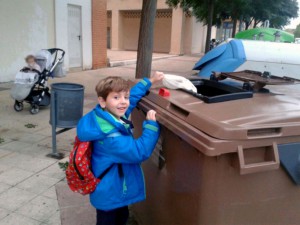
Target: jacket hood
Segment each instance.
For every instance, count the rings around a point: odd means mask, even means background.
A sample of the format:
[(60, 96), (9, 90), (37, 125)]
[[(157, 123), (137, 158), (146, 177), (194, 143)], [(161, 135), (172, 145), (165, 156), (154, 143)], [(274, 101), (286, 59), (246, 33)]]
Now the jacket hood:
[(120, 132), (126, 135), (130, 133), (130, 132), (127, 126), (121, 123), (112, 115), (106, 111), (103, 110), (100, 106), (101, 105), (97, 105), (94, 109), (87, 114), (81, 118), (77, 126), (77, 135), (80, 141), (88, 141), (101, 140), (111, 133)]

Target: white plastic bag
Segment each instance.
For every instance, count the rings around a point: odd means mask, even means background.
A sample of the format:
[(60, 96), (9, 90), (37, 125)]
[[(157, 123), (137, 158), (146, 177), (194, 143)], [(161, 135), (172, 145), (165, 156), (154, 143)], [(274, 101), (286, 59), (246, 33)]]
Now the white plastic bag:
[(165, 74), (164, 77), (163, 81), (162, 81), (164, 86), (170, 89), (183, 89), (197, 93), (197, 89), (190, 80), (187, 79), (181, 76), (168, 74)]

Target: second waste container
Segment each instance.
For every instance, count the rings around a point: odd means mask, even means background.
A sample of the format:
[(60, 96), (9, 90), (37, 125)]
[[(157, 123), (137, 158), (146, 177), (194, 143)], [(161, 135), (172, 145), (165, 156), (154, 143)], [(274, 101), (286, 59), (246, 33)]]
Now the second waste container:
[[(63, 128), (74, 128), (83, 114), (84, 90), (84, 86), (80, 84), (72, 83), (53, 83), (51, 86), (51, 99), (52, 97), (50, 116), (50, 123), (53, 126)], [(52, 121), (56, 121), (53, 125)]]
[(208, 104), (198, 98), (179, 90), (170, 90), (170, 97), (159, 96), (159, 88), (152, 89), (148, 95), (140, 101), (138, 108), (133, 112), (132, 119), (135, 125), (135, 135), (140, 136), (145, 113), (150, 109), (157, 111), (162, 130), (159, 141), (150, 159), (143, 164), (146, 181), (147, 200), (133, 206), (133, 211), (140, 225), (286, 225), (299, 224), (300, 218), (300, 187), (298, 187), (300, 176), (299, 162), (300, 157), (300, 91), (292, 92), (290, 86), (272, 87), (269, 92), (257, 93), (251, 98)]

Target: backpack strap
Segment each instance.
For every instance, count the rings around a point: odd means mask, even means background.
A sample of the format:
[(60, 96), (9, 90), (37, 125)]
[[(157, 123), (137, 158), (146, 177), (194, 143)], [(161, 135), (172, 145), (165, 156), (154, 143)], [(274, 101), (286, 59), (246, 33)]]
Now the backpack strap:
[(120, 119), (125, 123), (129, 125), (130, 129), (134, 129), (134, 125), (133, 125), (132, 121), (128, 120), (127, 118), (121, 117)]
[[(104, 171), (103, 171), (98, 178), (99, 179), (101, 180), (110, 170), (115, 164), (113, 164), (109, 167)], [(118, 166), (118, 172), (120, 177), (123, 178), (124, 176), (123, 167), (122, 169), (122, 164), (117, 164)]]
[(112, 164), (111, 166), (106, 169), (106, 170), (102, 172), (98, 178), (101, 180), (102, 178), (103, 180), (103, 178), (115, 164)]
[(118, 164), (118, 173), (121, 178), (125, 177), (124, 176), (124, 174), (122, 164)]

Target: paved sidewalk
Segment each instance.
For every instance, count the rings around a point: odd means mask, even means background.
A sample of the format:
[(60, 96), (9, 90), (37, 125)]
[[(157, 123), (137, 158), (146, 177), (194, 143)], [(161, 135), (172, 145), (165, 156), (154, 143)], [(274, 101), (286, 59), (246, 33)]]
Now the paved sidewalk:
[[(51, 127), (49, 124), (49, 108), (41, 109), (39, 113), (35, 115), (29, 114), (29, 107), (26, 103), (23, 112), (15, 112), (13, 108), (13, 101), (9, 96), (10, 83), (0, 84), (0, 113), (1, 117), (0, 124), (0, 225), (57, 225), (61, 224), (61, 212), (68, 211), (66, 207), (73, 206), (75, 211), (77, 202), (70, 206), (62, 199), (58, 205), (57, 190), (62, 190), (72, 196), (72, 192), (67, 187), (64, 180), (64, 173), (58, 166), (58, 160), (46, 157), (51, 150)], [(113, 75), (133, 79), (135, 72), (135, 65), (125, 66), (73, 73), (68, 74), (65, 78), (51, 79), (48, 83), (59, 82), (71, 82), (83, 84), (85, 87), (84, 114), (96, 105), (96, 99), (94, 91), (95, 83), (102, 78), (108, 76)], [(153, 62), (153, 70), (159, 70), (167, 73), (171, 73), (181, 75), (190, 75), (196, 73), (191, 69), (199, 57), (181, 56), (158, 60)], [(67, 156), (72, 147), (73, 140), (75, 136), (75, 129), (57, 135), (57, 144), (59, 152), (64, 152)], [(79, 223), (86, 225), (93, 224), (94, 218), (89, 221), (83, 217), (79, 216), (74, 219)], [(66, 217), (76, 216), (70, 213), (62, 215)], [(77, 225), (73, 223), (63, 223), (63, 225)], [(91, 208), (87, 207), (83, 210), (91, 210)], [(63, 161), (67, 161), (67, 157)]]
[[(110, 67), (124, 66), (129, 65), (136, 64), (137, 55), (137, 51), (117, 51), (109, 50), (107, 51), (108, 65)], [(164, 53), (153, 53), (152, 56), (152, 60), (154, 61), (156, 60), (169, 58), (179, 56), (177, 55), (172, 55)]]

